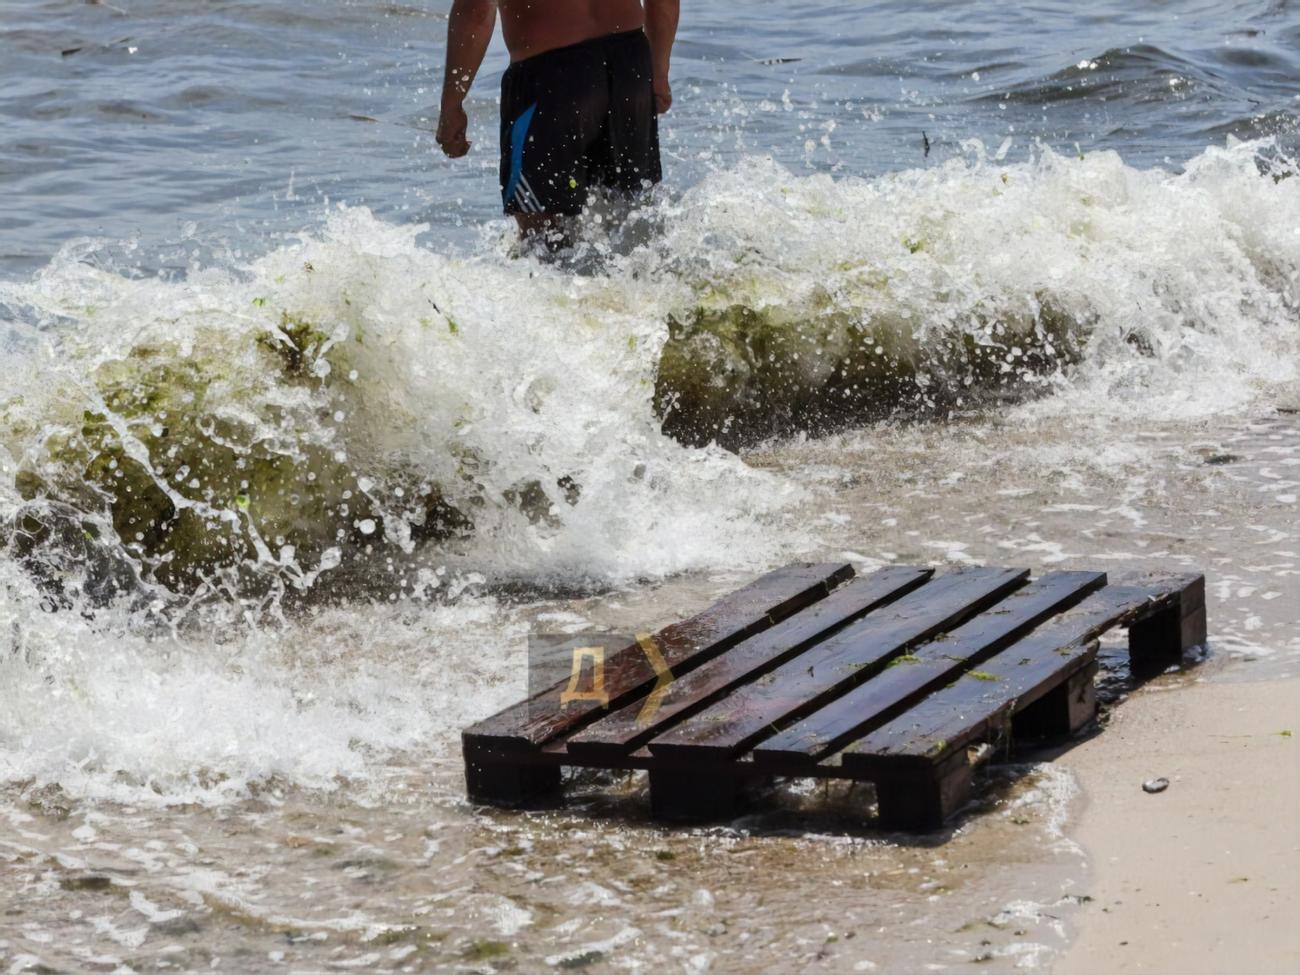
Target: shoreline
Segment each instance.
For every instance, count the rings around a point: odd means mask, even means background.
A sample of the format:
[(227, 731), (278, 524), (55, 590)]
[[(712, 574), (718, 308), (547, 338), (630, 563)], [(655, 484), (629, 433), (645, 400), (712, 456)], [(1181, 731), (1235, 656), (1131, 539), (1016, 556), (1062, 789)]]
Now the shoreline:
[[(1112, 711), (1108, 728), (1055, 760), (1076, 776), (1084, 802), (1066, 833), (1086, 850), (1089, 870), (1088, 900), (1074, 917), (1075, 937), (1051, 968), (1055, 975), (1095, 975), (1099, 973), (1240, 973), (1292, 975), (1300, 971), (1300, 883), (1300, 680), (1245, 681), (1221, 678), (1178, 686), (1158, 683), (1141, 688)], [(1167, 791), (1147, 795), (1141, 784), (1160, 776), (1170, 780)]]

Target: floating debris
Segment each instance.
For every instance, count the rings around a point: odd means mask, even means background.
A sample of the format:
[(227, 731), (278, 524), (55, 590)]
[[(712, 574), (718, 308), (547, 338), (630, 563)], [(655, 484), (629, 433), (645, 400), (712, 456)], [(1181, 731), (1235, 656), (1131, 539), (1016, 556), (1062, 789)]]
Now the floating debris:
[(1151, 794), (1157, 794), (1166, 790), (1170, 784), (1167, 778), (1161, 777), (1144, 782), (1142, 786), (1144, 792)]

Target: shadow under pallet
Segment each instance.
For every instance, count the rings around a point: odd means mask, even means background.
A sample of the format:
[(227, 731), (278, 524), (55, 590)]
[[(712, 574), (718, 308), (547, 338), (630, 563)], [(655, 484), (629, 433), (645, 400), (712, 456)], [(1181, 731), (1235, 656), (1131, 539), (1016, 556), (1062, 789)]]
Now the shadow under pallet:
[(1028, 569), (963, 567), (938, 574), (927, 568), (892, 566), (858, 577), (848, 564), (797, 564), (771, 572), (702, 612), (612, 654), (575, 662), (574, 676), (466, 729), (462, 734), (468, 793), (473, 802), (513, 806), (555, 798), (561, 791), (561, 767), (648, 770), (653, 815), (670, 821), (705, 821), (734, 817), (753, 788), (777, 776), (873, 782), (880, 827), (916, 831), (939, 828), (969, 798), (974, 768), (999, 746), (1014, 740), (1066, 739), (1095, 719), (1098, 640), (1110, 628), (1128, 626), (1131, 669), (1138, 675), (1159, 673), (1207, 638), (1203, 575), (1135, 573), (1111, 582), (1104, 572), (1055, 571), (1031, 580)]

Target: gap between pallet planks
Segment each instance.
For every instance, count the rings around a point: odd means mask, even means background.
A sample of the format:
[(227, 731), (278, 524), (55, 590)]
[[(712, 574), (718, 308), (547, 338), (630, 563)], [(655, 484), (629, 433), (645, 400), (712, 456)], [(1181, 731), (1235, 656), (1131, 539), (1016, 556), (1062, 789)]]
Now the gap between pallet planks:
[(509, 806), (558, 794), (561, 766), (649, 770), (653, 813), (664, 819), (700, 820), (734, 815), (749, 785), (780, 775), (874, 782), (880, 825), (902, 829), (935, 829), (968, 799), (978, 745), (1018, 738), (1068, 737), (1094, 719), (1097, 639), (1114, 626), (1128, 626), (1133, 671), (1141, 674), (1161, 671), (1206, 638), (1203, 575), (1144, 573), (1110, 583), (1103, 572), (1052, 572), (1030, 582), (1028, 570), (985, 567), (961, 568), (937, 574), (926, 568), (890, 566), (856, 579), (850, 565), (796, 564), (766, 575), (691, 618), (653, 635), (658, 661), (637, 643), (603, 661), (603, 685), (609, 701), (564, 699), (569, 679), (470, 727), (462, 734), (470, 799)]

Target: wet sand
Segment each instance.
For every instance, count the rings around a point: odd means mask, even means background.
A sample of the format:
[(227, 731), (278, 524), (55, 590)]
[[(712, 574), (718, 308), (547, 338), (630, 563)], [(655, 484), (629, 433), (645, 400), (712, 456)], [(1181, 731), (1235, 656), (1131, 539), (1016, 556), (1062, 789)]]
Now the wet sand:
[[(1076, 775), (1085, 798), (1077, 823), (1067, 832), (1087, 849), (1092, 874), (1088, 888), (1091, 898), (1076, 916), (1078, 938), (1054, 966), (1055, 975), (1092, 975), (1096, 973), (1300, 973), (1300, 883), (1300, 738), (1300, 680), (1198, 683), (1174, 689), (1157, 683), (1138, 692), (1114, 712), (1106, 732), (1074, 748), (1056, 761)], [(1165, 793), (1145, 794), (1142, 782), (1162, 776), (1171, 782)]]

